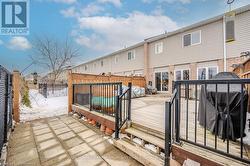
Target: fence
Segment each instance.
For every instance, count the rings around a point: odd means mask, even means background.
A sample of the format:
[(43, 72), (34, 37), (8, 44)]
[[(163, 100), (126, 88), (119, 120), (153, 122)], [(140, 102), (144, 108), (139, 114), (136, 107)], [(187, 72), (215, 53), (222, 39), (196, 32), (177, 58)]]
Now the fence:
[(73, 83), (101, 83), (120, 82), (124, 85), (128, 85), (128, 83), (132, 83), (133, 86), (146, 87), (146, 81), (144, 77), (134, 76), (122, 76), (108, 75), (110, 76), (99, 75), (85, 74), (71, 73), (72, 84)]
[(1, 66), (0, 67), (0, 154), (4, 143), (8, 142), (7, 141), (7, 135), (9, 130), (12, 126), (12, 77), (11, 73)]
[(45, 98), (52, 97), (67, 96), (68, 94), (68, 85), (66, 84), (53, 84), (41, 83), (43, 84), (39, 84), (39, 93), (43, 95)]
[(121, 95), (117, 96), (116, 112), (115, 117), (115, 138), (118, 139), (119, 137), (119, 132), (123, 126), (126, 122), (131, 120), (131, 103), (132, 89), (132, 85), (130, 82), (128, 85), (128, 89), (124, 91)]
[[(246, 119), (248, 99), (248, 95), (246, 87), (250, 84), (250, 79), (226, 79), (222, 80), (201, 80), (179, 81), (175, 82), (175, 87), (173, 97), (171, 101), (166, 103), (165, 132), (165, 148), (166, 150), (165, 155), (166, 163), (169, 163), (170, 151), (171, 143), (174, 142), (179, 144), (181, 141), (189, 143), (226, 156), (250, 164), (250, 160), (247, 155), (247, 151), (249, 150), (248, 145), (244, 145), (243, 138), (245, 135)], [(190, 88), (194, 90), (194, 99), (190, 99), (189, 95), (189, 90)], [(182, 98), (181, 91), (182, 88), (186, 89), (186, 96)]]
[(68, 74), (68, 101), (69, 105), (68, 108), (68, 112), (71, 112), (72, 110), (72, 106), (73, 100), (72, 102), (73, 96), (73, 84), (84, 84), (103, 83), (120, 83), (127, 86), (129, 84), (127, 83), (132, 83), (133, 86), (136, 86), (145, 88), (146, 86), (146, 81), (144, 77), (134, 76), (116, 76), (112, 75), (108, 76), (98, 75), (86, 74), (72, 73), (71, 70)]
[(83, 106), (87, 108), (91, 111), (94, 111), (99, 112), (106, 115), (113, 116), (114, 118), (115, 114), (117, 96), (119, 96), (122, 92), (121, 93), (122, 87), (122, 83), (93, 83), (91, 84), (73, 84), (73, 104)]
[(79, 105), (89, 109), (89, 111), (95, 111), (108, 116), (115, 117), (115, 139), (119, 138), (119, 132), (125, 123), (127, 121), (131, 119), (131, 98), (132, 84), (128, 82), (128, 88), (126, 89), (122, 89), (122, 83), (117, 82), (115, 83), (103, 83), (81, 84), (73, 84), (73, 104), (75, 105)]

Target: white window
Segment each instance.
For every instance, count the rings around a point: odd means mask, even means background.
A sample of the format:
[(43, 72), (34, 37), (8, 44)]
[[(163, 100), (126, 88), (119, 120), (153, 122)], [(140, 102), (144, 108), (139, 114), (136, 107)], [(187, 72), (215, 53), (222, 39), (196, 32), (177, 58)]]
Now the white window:
[(101, 63), (101, 67), (103, 67), (104, 63), (102, 59)]
[(218, 73), (218, 67), (216, 66), (212, 67), (201, 67), (197, 69), (197, 72), (198, 80), (202, 80), (211, 79)]
[(158, 42), (160, 43), (156, 43), (155, 46), (155, 54), (159, 54), (163, 52), (163, 42)]
[(135, 50), (131, 51), (129, 51), (128, 54), (128, 60), (132, 60), (135, 59)]
[(115, 56), (115, 64), (117, 64), (119, 60), (118, 56)]
[(183, 35), (183, 45), (184, 47), (189, 46), (196, 45), (201, 43), (201, 31), (197, 31), (195, 32)]
[(88, 65), (85, 65), (84, 69), (85, 69), (86, 72), (88, 68)]
[(176, 81), (181, 80), (189, 80), (189, 69), (184, 69), (186, 70), (176, 70), (175, 73), (175, 80), (178, 80)]

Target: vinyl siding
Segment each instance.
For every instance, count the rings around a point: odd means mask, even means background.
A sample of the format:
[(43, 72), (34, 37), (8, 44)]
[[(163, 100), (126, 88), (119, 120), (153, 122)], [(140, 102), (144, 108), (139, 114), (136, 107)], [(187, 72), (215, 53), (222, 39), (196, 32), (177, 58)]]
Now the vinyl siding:
[(246, 51), (250, 51), (250, 11), (249, 11), (247, 12), (246, 12), (236, 16), (235, 23), (235, 41), (228, 43), (227, 44), (227, 51), (228, 57), (236, 57), (240, 56), (240, 53)]
[[(74, 68), (73, 71), (74, 72), (84, 73), (93, 74), (107, 73), (111, 72), (112, 74), (119, 73), (130, 72), (134, 73), (134, 71), (139, 70), (143, 70), (144, 64), (144, 48), (143, 46), (139, 46), (139, 47), (121, 52), (121, 53), (106, 57), (102, 59), (98, 59), (98, 60), (83, 64)], [(131, 60), (128, 60), (128, 52), (135, 50), (135, 59)], [(85, 71), (84, 66), (87, 65), (88, 65), (88, 70)], [(116, 64), (115, 61), (115, 57), (118, 57), (118, 61)], [(101, 61), (105, 62), (104, 63), (103, 68), (101, 65)], [(95, 66), (94, 64), (96, 64), (96, 68)]]
[[(155, 54), (153, 49), (155, 44), (160, 41), (153, 42), (149, 44), (149, 68), (152, 68), (160, 66), (172, 65), (188, 63), (203, 61), (208, 61), (210, 60), (223, 58), (223, 36), (222, 21), (218, 21), (213, 23), (184, 32), (176, 35), (170, 36), (166, 38), (161, 40), (164, 44), (164, 52), (161, 54)], [(196, 45), (192, 46), (183, 47), (182, 38), (184, 34), (191, 33), (197, 31), (201, 31), (201, 44)]]

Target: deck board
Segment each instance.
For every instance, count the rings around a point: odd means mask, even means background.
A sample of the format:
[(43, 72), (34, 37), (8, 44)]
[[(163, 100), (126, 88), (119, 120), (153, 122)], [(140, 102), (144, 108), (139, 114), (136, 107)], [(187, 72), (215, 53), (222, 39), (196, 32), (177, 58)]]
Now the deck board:
[[(147, 97), (132, 99), (132, 106), (131, 117), (133, 122), (138, 124), (160, 132), (164, 134), (165, 126), (165, 101), (168, 101), (167, 97), (149, 96), (151, 97)], [(188, 135), (187, 137), (189, 141), (195, 141), (195, 102), (190, 99), (188, 109)], [(181, 121), (180, 128), (181, 126), (180, 134), (182, 138), (186, 138), (186, 117), (187, 113), (186, 108), (186, 101), (182, 100), (181, 111)], [(229, 141), (229, 153), (234, 155), (240, 157), (240, 143), (237, 139), (237, 142)], [(197, 135), (196, 139), (197, 143), (204, 145), (204, 128), (197, 123)], [(215, 147), (215, 136), (208, 130), (206, 130), (206, 146), (213, 148)], [(217, 149), (227, 153), (226, 146), (227, 148), (227, 141), (223, 141), (221, 138), (217, 137)], [(244, 145), (243, 152), (243, 156), (245, 159), (249, 159), (250, 146)], [(246, 133), (250, 131), (245, 130)], [(197, 106), (199, 104), (197, 101)], [(198, 117), (198, 112), (197, 115)]]

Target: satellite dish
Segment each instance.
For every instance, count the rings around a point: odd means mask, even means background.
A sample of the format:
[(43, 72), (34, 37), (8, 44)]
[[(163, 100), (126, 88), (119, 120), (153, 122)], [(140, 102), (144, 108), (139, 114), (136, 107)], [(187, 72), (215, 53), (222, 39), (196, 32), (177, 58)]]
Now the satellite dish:
[(227, 4), (232, 4), (234, 1), (235, 0), (227, 0)]

